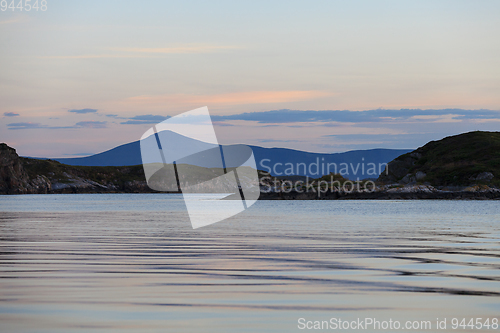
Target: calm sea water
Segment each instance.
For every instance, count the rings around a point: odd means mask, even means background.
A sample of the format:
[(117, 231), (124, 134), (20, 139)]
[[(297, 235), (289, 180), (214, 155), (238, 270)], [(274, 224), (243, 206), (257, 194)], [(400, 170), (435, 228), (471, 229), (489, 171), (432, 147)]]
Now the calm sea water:
[[(192, 231), (181, 196), (164, 194), (83, 194), (79, 195), (31, 195), (0, 196), (0, 332), (299, 332), (299, 319), (306, 321), (352, 320), (370, 318), (380, 321), (431, 321), (432, 327), (428, 331), (452, 331), (452, 319), (499, 318), (500, 312), (500, 201), (260, 201), (246, 211), (225, 221)], [(447, 320), (447, 329), (436, 330), (436, 319)], [(475, 331), (468, 327), (459, 331)]]

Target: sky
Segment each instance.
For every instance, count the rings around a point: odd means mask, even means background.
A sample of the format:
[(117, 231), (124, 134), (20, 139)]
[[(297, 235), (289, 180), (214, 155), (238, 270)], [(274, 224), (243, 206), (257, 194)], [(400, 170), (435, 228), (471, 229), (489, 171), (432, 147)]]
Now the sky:
[(416, 148), (431, 140), (475, 130), (499, 131), (500, 127), (500, 1), (273, 1), (79, 1), (47, 0), (45, 10), (0, 10), (0, 142), (6, 142), (24, 156), (55, 157), (83, 156), (104, 151), (122, 144), (138, 140), (147, 129), (165, 118), (208, 105), (220, 143), (241, 143), (270, 147), (282, 147), (318, 152), (339, 152), (357, 149), (388, 148)]

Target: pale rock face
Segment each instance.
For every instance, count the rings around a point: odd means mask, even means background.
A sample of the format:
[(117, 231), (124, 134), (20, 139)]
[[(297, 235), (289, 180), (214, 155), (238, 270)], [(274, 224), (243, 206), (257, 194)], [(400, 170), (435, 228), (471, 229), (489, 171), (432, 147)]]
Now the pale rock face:
[(420, 180), (426, 177), (426, 173), (422, 172), (423, 171), (418, 171), (415, 175), (416, 180)]
[(403, 177), (400, 181), (400, 183), (405, 184), (407, 184), (414, 183), (416, 180), (415, 176), (410, 175), (412, 174), (407, 174), (407, 175)]
[(490, 172), (483, 172), (473, 178), (474, 180), (487, 181), (489, 182), (490, 181), (494, 178), (494, 175)]
[(412, 186), (407, 186), (394, 188), (387, 190), (387, 192), (392, 193), (430, 193), (437, 192), (438, 190), (432, 186), (428, 185), (414, 185)]

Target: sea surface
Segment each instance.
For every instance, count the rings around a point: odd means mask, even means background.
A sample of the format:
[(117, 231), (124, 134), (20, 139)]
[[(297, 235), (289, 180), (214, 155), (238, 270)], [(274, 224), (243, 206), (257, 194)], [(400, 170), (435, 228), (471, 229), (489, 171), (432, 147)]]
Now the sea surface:
[[(500, 331), (500, 328), (452, 327), (453, 319), (494, 323), (500, 316), (500, 201), (259, 201), (243, 213), (213, 225), (192, 230), (181, 194), (69, 194), (0, 196), (0, 332), (272, 332), (337, 331), (328, 326), (318, 330), (307, 330), (318, 320), (321, 324), (370, 318), (381, 323), (391, 320), (416, 327), (429, 320), (431, 327), (413, 331), (440, 332)], [(373, 326), (340, 331), (390, 331)], [(437, 329), (437, 321), (446, 320), (446, 328)]]

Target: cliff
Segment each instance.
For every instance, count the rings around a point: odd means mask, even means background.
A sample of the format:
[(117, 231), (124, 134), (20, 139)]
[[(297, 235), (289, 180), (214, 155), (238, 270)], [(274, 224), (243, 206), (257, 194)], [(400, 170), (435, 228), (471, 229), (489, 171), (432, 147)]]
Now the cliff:
[(0, 193), (5, 194), (43, 193), (49, 193), (51, 186), (50, 181), (45, 177), (41, 175), (37, 175), (31, 178), (29, 176), (24, 168), (22, 159), (17, 155), (16, 150), (8, 146), (4, 143), (0, 143)]

